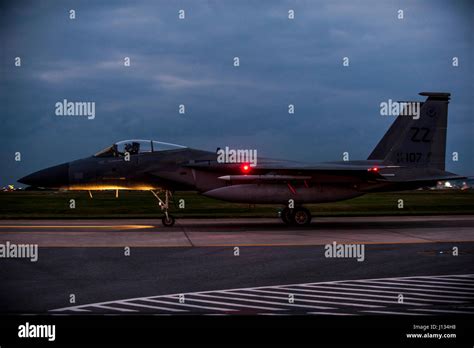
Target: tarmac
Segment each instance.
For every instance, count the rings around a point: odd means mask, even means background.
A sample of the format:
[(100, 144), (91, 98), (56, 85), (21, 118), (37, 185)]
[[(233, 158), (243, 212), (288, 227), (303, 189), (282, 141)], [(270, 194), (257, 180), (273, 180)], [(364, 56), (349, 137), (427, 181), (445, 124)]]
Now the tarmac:
[(302, 227), (287, 226), (277, 219), (181, 219), (172, 227), (163, 227), (160, 220), (143, 219), (125, 220), (110, 219), (96, 220), (0, 220), (0, 243), (7, 241), (14, 243), (33, 243), (43, 247), (117, 247), (121, 246), (140, 247), (196, 247), (219, 246), (278, 246), (323, 245), (336, 241), (341, 243), (388, 244), (457, 242), (474, 241), (474, 215), (448, 215), (442, 216), (340, 217), (315, 218), (310, 226)]
[[(0, 313), (68, 315), (87, 314), (228, 315), (240, 314), (263, 315), (291, 315), (296, 314), (333, 316), (372, 315), (422, 316), (435, 315), (474, 315), (474, 215), (452, 215), (446, 216), (354, 217), (315, 218), (310, 226), (302, 228), (287, 226), (276, 219), (180, 219), (174, 227), (162, 227), (160, 220), (0, 220), (0, 244), (38, 244), (38, 258), (35, 263), (28, 259), (0, 258)], [(364, 259), (360, 261), (353, 257), (327, 257), (326, 246), (334, 243), (364, 245)]]

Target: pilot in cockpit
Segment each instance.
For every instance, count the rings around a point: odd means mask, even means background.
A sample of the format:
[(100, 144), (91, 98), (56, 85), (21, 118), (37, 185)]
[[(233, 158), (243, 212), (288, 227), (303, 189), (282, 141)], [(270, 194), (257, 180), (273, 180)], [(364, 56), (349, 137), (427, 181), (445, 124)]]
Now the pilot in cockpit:
[(133, 143), (129, 143), (125, 144), (125, 151), (132, 155), (140, 153), (139, 152), (140, 148), (140, 144), (137, 142), (131, 142)]

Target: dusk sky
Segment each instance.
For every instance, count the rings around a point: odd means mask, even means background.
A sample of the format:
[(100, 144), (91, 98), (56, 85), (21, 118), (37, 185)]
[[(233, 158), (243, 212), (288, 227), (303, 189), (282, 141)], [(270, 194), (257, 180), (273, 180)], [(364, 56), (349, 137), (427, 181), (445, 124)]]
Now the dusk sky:
[[(260, 156), (315, 162), (341, 160), (343, 151), (349, 152), (351, 160), (366, 159), (395, 117), (380, 115), (380, 103), (389, 100), (425, 100), (418, 93), (424, 91), (450, 92), (446, 169), (461, 175), (474, 175), (473, 105), (474, 95), (473, 43), (474, 1), (214, 1), (4, 1), (0, 7), (1, 72), (0, 185), (15, 184), (18, 178), (45, 167), (88, 156), (115, 142), (126, 139), (152, 139), (213, 151), (218, 147), (257, 149)], [(55, 115), (55, 104), (64, 100), (96, 103), (95, 119)], [(459, 162), (451, 162), (451, 153), (459, 152)], [(288, 104), (295, 104), (295, 115), (288, 114)], [(179, 104), (185, 104), (186, 114), (178, 114)], [(185, 10), (185, 19), (178, 19), (179, 9)], [(295, 10), (295, 19), (288, 19), (289, 9)], [(240, 67), (234, 67), (234, 57), (240, 57)], [(130, 57), (131, 66), (124, 66), (124, 57)], [(343, 67), (343, 57), (349, 57), (349, 66)], [(453, 57), (458, 57), (459, 66), (452, 67)], [(21, 162), (15, 161), (15, 152), (21, 152)], [(21, 66), (15, 66), (15, 57), (21, 57)], [(70, 19), (70, 9), (75, 10), (76, 19)], [(401, 8), (404, 18), (396, 18)]]

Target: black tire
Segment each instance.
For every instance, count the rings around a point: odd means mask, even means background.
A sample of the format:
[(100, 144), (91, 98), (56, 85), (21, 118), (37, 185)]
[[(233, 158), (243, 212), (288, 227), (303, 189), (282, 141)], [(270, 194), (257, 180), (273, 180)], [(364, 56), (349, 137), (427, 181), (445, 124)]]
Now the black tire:
[(312, 217), (310, 212), (308, 209), (301, 207), (297, 207), (299, 208), (296, 208), (293, 214), (292, 219), (293, 224), (294, 224), (298, 226), (303, 226), (308, 225), (311, 223), (311, 219)]
[(287, 207), (285, 207), (280, 213), (280, 217), (285, 224), (289, 225), (293, 224), (293, 219), (294, 209), (291, 209)]
[(175, 219), (172, 215), (168, 214), (168, 219), (165, 214), (162, 218), (162, 224), (167, 227), (170, 227), (174, 225), (175, 223)]

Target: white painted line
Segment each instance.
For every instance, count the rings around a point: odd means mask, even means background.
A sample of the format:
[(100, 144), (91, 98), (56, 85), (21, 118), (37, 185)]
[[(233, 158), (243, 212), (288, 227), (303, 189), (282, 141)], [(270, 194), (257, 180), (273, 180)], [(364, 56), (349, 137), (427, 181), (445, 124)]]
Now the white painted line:
[(257, 315), (270, 316), (290, 316), (295, 314), (285, 313), (257, 313)]
[[(474, 273), (469, 273), (471, 274), (457, 274), (441, 275), (437, 275), (431, 276), (434, 278), (455, 278), (461, 280), (465, 280), (474, 279)], [(425, 277), (423, 276), (419, 276), (419, 278)]]
[[(440, 295), (425, 293), (417, 292), (413, 292), (417, 290), (404, 290), (400, 291), (390, 290), (379, 290), (360, 288), (350, 288), (346, 286), (364, 286), (366, 285), (350, 284), (341, 284), (337, 287), (333, 286), (319, 285), (303, 285), (305, 287), (324, 290), (325, 289), (346, 290), (350, 291), (367, 292), (383, 293), (406, 294), (429, 297), (462, 299), (474, 299), (474, 296)], [(460, 302), (466, 302), (465, 300)]]
[[(368, 299), (357, 297), (356, 298), (352, 297), (329, 296), (314, 294), (315, 291), (311, 290), (301, 290), (292, 288), (286, 288), (294, 292), (297, 291), (308, 292), (312, 293), (315, 295), (301, 294), (293, 294), (295, 295), (312, 297), (321, 298), (328, 298), (345, 300), (354, 301), (371, 302), (388, 303), (393, 304), (398, 302), (398, 297), (394, 296), (383, 296), (385, 297), (389, 297), (393, 300), (391, 301)], [(415, 306), (424, 306), (425, 304), (414, 303), (410, 302), (404, 302), (404, 304)], [(318, 291), (320, 292), (328, 294), (328, 292), (322, 291)], [(257, 291), (263, 291), (261, 290), (254, 290)], [(376, 297), (373, 294), (372, 297)], [(316, 292), (318, 292), (317, 289)]]
[(85, 307), (91, 307), (105, 309), (117, 311), (124, 312), (138, 312), (135, 310), (129, 309), (119, 308), (103, 305), (90, 305)]
[[(252, 305), (248, 305), (232, 303), (213, 301), (209, 300), (197, 299), (189, 299), (191, 300), (208, 303), (221, 304), (229, 306), (235, 306), (243, 308), (249, 308), (265, 310), (271, 310), (275, 311), (284, 310), (286, 309), (268, 307), (256, 306)], [(214, 296), (206, 294), (193, 294), (193, 296), (200, 296), (206, 297), (213, 298)]]
[[(397, 303), (400, 292), (395, 292), (396, 295), (386, 295), (364, 294), (352, 292), (346, 292), (327, 290), (315, 290), (317, 289), (306, 290), (294, 288), (284, 288), (289, 290), (313, 293), (332, 294), (340, 294), (345, 295), (350, 297), (343, 297), (343, 299), (347, 299), (351, 300), (377, 302)], [(422, 301), (432, 303), (432, 302), (451, 303), (465, 303), (466, 301), (437, 300), (431, 299), (426, 299), (411, 297), (403, 293), (404, 297), (404, 300), (408, 299), (411, 301)], [(356, 297), (353, 296), (362, 296), (374, 298), (385, 298), (393, 300), (391, 301), (381, 301)], [(317, 294), (313, 295), (309, 295), (297, 294), (302, 296), (325, 297)], [(408, 302), (404, 302), (404, 304), (412, 304)], [(380, 293), (380, 290), (375, 292)], [(338, 290), (342, 289), (336, 288)], [(418, 305), (417, 303), (413, 305)]]
[(458, 290), (456, 289), (464, 290), (474, 290), (474, 288), (470, 289), (469, 286), (463, 285), (456, 286), (452, 286), (434, 285), (437, 284), (446, 284), (446, 282), (433, 281), (419, 280), (415, 280), (409, 279), (411, 280), (398, 280), (395, 282), (400, 282), (403, 284), (412, 284), (415, 286), (420, 286), (438, 288), (451, 289)]
[[(325, 284), (329, 284), (333, 285), (343, 283), (341, 284), (365, 280), (377, 281), (380, 280), (393, 280), (402, 279), (423, 278), (446, 277), (457, 277), (470, 278), (474, 278), (474, 274), (465, 274), (461, 275), (447, 275), (425, 276), (420, 276), (398, 277), (375, 278), (367, 279), (346, 280), (330, 281), (322, 282), (304, 283), (296, 284), (278, 285), (273, 287), (295, 286), (314, 285)], [(239, 289), (230, 289), (233, 290), (244, 290), (249, 288), (241, 288)], [(263, 286), (261, 287), (254, 287), (257, 288), (266, 288), (269, 286)]]
[(430, 314), (412, 313), (404, 312), (386, 311), (375, 311), (369, 310), (371, 311), (362, 311), (365, 313), (385, 314), (401, 315), (405, 315), (414, 316), (424, 315), (425, 316)]
[[(214, 299), (215, 298), (238, 301), (249, 302), (262, 303), (276, 305), (281, 306), (294, 307), (305, 308), (326, 309), (334, 309), (333, 307), (311, 306), (298, 305), (296, 304), (282, 303), (271, 301), (255, 300), (243, 298), (213, 295)], [(229, 293), (227, 294), (236, 295), (243, 295), (241, 294), (237, 294)], [(216, 292), (219, 293), (225, 293), (227, 292), (221, 291)], [(256, 296), (259, 297), (266, 297), (264, 296)]]
[[(224, 308), (220, 307), (216, 307), (204, 306), (196, 305), (185, 303), (177, 303), (166, 301), (162, 301), (150, 298), (143, 301), (149, 301), (159, 303), (164, 303), (164, 304), (180, 306), (187, 307), (197, 308), (209, 310), (224, 311), (235, 311), (235, 309)], [(167, 298), (164, 295), (163, 298)], [(186, 298), (187, 302), (188, 298)]]
[(454, 278), (448, 277), (445, 277), (441, 278), (434, 278), (432, 279), (441, 280), (445, 280), (450, 282), (453, 283), (461, 285), (464, 284), (470, 285), (474, 285), (474, 279), (472, 280), (468, 279)]
[(393, 281), (373, 281), (366, 280), (362, 281), (357, 281), (361, 283), (366, 283), (366, 282), (370, 283), (387, 284), (399, 285), (404, 287), (408, 286), (409, 287), (430, 288), (437, 289), (446, 289), (450, 291), (454, 290), (455, 291), (464, 290), (471, 294), (474, 294), (473, 292), (468, 292), (472, 289), (467, 289), (464, 287), (445, 286), (430, 284), (422, 284), (414, 283), (410, 281), (408, 284), (408, 282), (403, 280)]
[[(82, 306), (67, 307), (55, 309), (49, 310), (49, 312), (54, 312), (71, 311), (80, 311), (84, 310), (81, 308), (90, 306), (92, 305), (80, 305)], [(87, 309), (86, 311), (88, 311)]]
[(358, 314), (355, 314), (347, 313), (329, 312), (307, 312), (307, 314), (316, 315), (326, 315), (343, 316), (354, 316)]
[[(420, 276), (383, 278), (379, 278), (359, 280), (347, 280), (305, 283), (280, 285), (242, 288), (237, 288), (218, 291), (218, 292), (263, 289), (276, 289), (284, 287), (299, 286), (305, 286), (334, 285), (344, 285), (357, 286), (353, 284), (356, 282), (365, 281), (370, 282), (387, 280), (408, 279), (417, 279), (450, 278), (465, 280), (474, 279), (474, 274), (464, 274), (460, 275), (447, 275), (425, 276)], [(94, 303), (77, 306), (66, 307), (50, 310), (54, 312), (67, 311), (80, 311), (88, 307), (93, 307), (117, 310), (117, 308), (109, 307), (106, 305), (115, 303), (113, 301)], [(406, 289), (405, 286), (401, 292), (405, 294), (408, 291), (418, 291), (443, 293), (467, 295), (473, 295), (471, 293), (456, 291), (451, 291), (424, 289)], [(362, 287), (367, 287), (377, 289), (389, 289), (400, 288), (403, 287), (399, 285), (395, 287), (369, 285), (363, 284)], [(146, 300), (151, 297), (135, 297), (137, 298), (122, 299), (121, 301)], [(215, 293), (215, 290), (210, 290), (194, 293), (186, 293), (186, 295)], [(182, 293), (176, 293), (167, 295), (165, 296), (175, 298)], [(430, 296), (430, 294), (425, 294), (426, 296)], [(281, 306), (283, 304), (275, 303)], [(326, 304), (331, 302), (325, 301)]]
[(454, 313), (467, 314), (474, 315), (474, 312), (469, 312), (461, 311), (451, 310), (433, 309), (411, 309), (409, 310), (420, 311), (427, 311), (431, 312), (446, 313)]
[(425, 279), (443, 278), (450, 277), (463, 277), (463, 278), (467, 277), (474, 278), (474, 274), (462, 274), (458, 275), (454, 274), (450, 274), (446, 275), (437, 275), (417, 276), (410, 276), (396, 277), (378, 278), (374, 278), (371, 280), (395, 279), (393, 280), (400, 279), (418, 279), (416, 278)]
[[(322, 300), (315, 300), (299, 299), (298, 302), (321, 303), (340, 305), (360, 307), (366, 307), (371, 308), (384, 307), (384, 306), (361, 304), (347, 303)], [(264, 298), (277, 299), (285, 301), (288, 301), (288, 297), (281, 297), (262, 295), (242, 293), (240, 292), (237, 293), (229, 291), (222, 291), (222, 293), (234, 294), (237, 295)], [(260, 290), (245, 290), (248, 291), (253, 291), (266, 292), (274, 294), (276, 293), (268, 291), (258, 289)], [(311, 307), (309, 306), (301, 305), (300, 307)], [(299, 306), (296, 304), (291, 304), (294, 306)], [(328, 308), (320, 308), (318, 309), (328, 309)], [(330, 310), (335, 308), (329, 308)]]
[[(382, 282), (376, 282), (364, 281), (364, 283), (355, 284), (351, 284), (351, 286), (357, 286), (359, 285), (374, 288), (396, 289), (421, 291), (440, 293), (448, 293), (461, 294), (472, 295), (472, 292), (464, 292), (449, 290), (437, 290), (420, 288), (419, 286), (409, 286), (415, 289), (410, 289), (406, 287), (410, 285), (402, 284), (393, 284)], [(386, 284), (384, 285), (377, 286), (375, 285), (369, 285), (369, 283), (382, 284)], [(389, 286), (384, 286), (386, 285), (391, 285)]]
[(474, 287), (474, 281), (462, 280), (456, 280), (448, 278), (433, 278), (433, 280), (422, 280), (414, 279), (404, 280), (407, 281), (413, 281), (420, 282), (420, 281), (428, 283), (434, 283), (445, 284), (450, 285), (450, 284), (470, 287)]
[(180, 309), (168, 308), (158, 306), (154, 306), (136, 303), (128, 301), (118, 301), (115, 303), (119, 304), (131, 306), (143, 307), (144, 308), (156, 309), (173, 312), (187, 312), (185, 311)]

